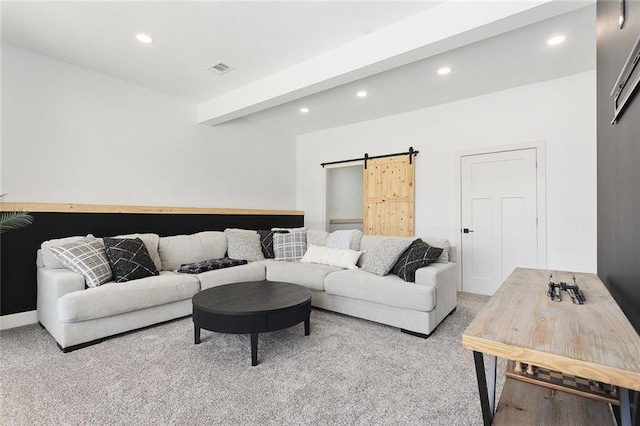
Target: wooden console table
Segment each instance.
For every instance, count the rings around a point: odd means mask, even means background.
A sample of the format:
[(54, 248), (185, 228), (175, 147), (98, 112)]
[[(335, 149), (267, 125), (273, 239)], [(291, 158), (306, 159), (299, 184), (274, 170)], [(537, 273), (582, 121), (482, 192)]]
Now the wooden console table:
[[(517, 268), (507, 279), (462, 335), (463, 347), (473, 350), (484, 424), (515, 424), (515, 415), (527, 416), (520, 424), (535, 424), (553, 414), (540, 412), (553, 407), (545, 406), (554, 394), (553, 390), (507, 378), (498, 407), (495, 406), (496, 356), (608, 384), (617, 386), (623, 426), (630, 426), (632, 416), (628, 390), (640, 391), (640, 337), (596, 274)], [(560, 405), (565, 409), (570, 405), (575, 405), (576, 412), (567, 414), (568, 423), (581, 424), (575, 421), (581, 416), (591, 420), (589, 424), (598, 424), (593, 416), (603, 416), (602, 410), (587, 413), (583, 411), (605, 402), (588, 400), (574, 395), (562, 394)], [(551, 273), (552, 281), (573, 284), (573, 276), (587, 299), (583, 305), (573, 304), (568, 293), (562, 292), (562, 301), (554, 302), (546, 295)], [(489, 355), (489, 379), (487, 383), (483, 354)], [(633, 407), (637, 413), (637, 400)], [(573, 413), (578, 417), (571, 420)]]

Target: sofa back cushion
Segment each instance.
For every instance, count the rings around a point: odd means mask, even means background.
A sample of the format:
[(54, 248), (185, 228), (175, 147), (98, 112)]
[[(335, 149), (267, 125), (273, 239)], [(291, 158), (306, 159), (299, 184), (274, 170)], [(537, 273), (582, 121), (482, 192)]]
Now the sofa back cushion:
[(158, 252), (160, 257), (162, 270), (178, 270), (182, 264), (198, 262), (206, 260), (224, 257), (227, 250), (227, 241), (224, 232), (214, 231), (207, 231), (189, 235), (183, 235), (164, 237), (159, 238)]
[(322, 247), (326, 246), (327, 239), (330, 233), (325, 231), (312, 229), (307, 230), (307, 243)]
[(41, 244), (41, 250), (42, 264), (45, 268), (56, 269), (66, 269), (66, 266), (51, 252), (50, 247), (59, 247), (66, 244), (76, 242), (86, 238), (86, 236), (73, 236), (69, 237), (57, 239), (53, 239), (45, 241)]

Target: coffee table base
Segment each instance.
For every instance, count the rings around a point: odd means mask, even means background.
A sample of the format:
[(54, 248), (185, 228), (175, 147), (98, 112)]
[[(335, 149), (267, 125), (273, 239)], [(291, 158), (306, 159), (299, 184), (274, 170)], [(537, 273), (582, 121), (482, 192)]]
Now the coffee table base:
[[(258, 365), (257, 351), (258, 351), (258, 333), (250, 333), (251, 343), (251, 357), (252, 361), (251, 365), (254, 366)], [(194, 322), (194, 344), (201, 344), (201, 328)], [(305, 336), (310, 336), (310, 319), (308, 316), (304, 321)]]

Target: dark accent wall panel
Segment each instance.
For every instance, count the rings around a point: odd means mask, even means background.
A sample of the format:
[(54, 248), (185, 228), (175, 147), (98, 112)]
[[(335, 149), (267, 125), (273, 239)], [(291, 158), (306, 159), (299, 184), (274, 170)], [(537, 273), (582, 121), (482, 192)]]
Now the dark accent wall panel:
[(304, 215), (236, 215), (214, 214), (147, 214), (125, 213), (53, 213), (37, 212), (32, 214), (35, 220), (33, 224), (26, 228), (5, 233), (0, 237), (0, 315), (36, 310), (36, 252), (42, 242), (50, 239), (71, 236), (92, 234), (98, 237), (134, 233), (156, 233), (162, 236), (196, 233), (202, 231), (221, 231), (229, 227), (252, 229), (269, 229), (273, 227), (298, 227), (304, 225)]
[(640, 331), (640, 95), (636, 94), (616, 124), (612, 126), (613, 105), (610, 93), (630, 52), (640, 33), (640, 1), (626, 1), (627, 16), (624, 28), (618, 27), (619, 1), (598, 1), (597, 3), (597, 22), (598, 26), (597, 49), (597, 187), (598, 205), (597, 209), (598, 243), (597, 252), (599, 276), (608, 288), (636, 329)]

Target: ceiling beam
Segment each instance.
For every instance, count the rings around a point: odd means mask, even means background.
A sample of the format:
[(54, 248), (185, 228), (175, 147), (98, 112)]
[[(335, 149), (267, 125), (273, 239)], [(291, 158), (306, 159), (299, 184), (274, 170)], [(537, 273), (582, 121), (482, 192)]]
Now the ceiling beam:
[(304, 97), (456, 48), (595, 3), (595, 0), (578, 1), (558, 0), (516, 1), (447, 1), (416, 15), (351, 42), (205, 102), (198, 105), (198, 123), (216, 125)]

